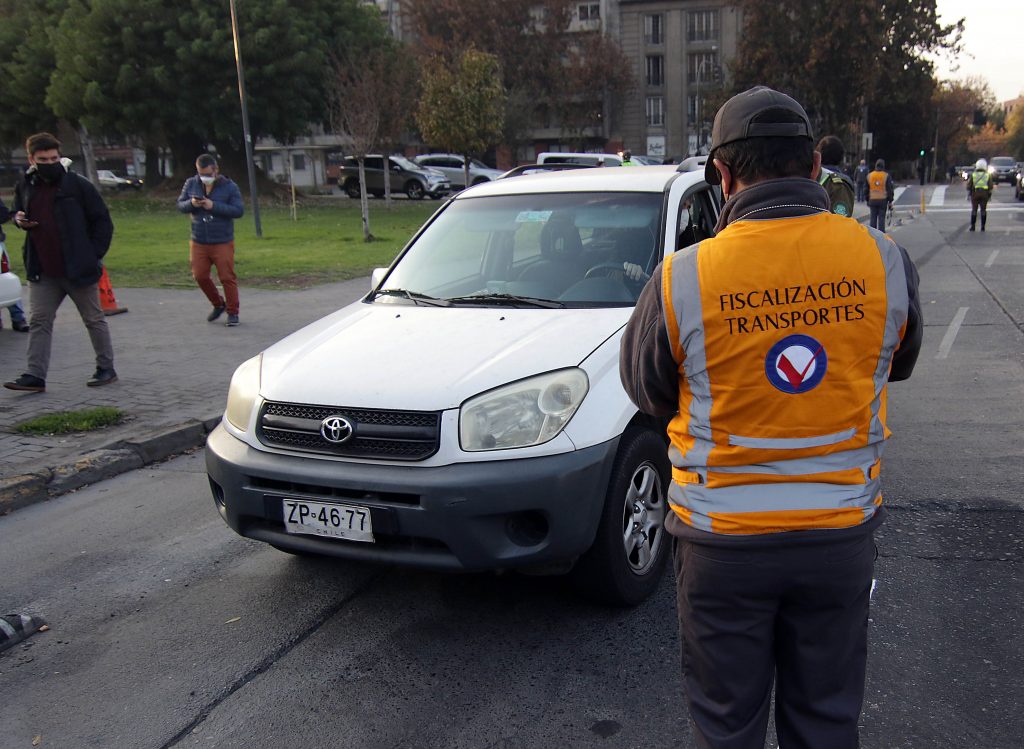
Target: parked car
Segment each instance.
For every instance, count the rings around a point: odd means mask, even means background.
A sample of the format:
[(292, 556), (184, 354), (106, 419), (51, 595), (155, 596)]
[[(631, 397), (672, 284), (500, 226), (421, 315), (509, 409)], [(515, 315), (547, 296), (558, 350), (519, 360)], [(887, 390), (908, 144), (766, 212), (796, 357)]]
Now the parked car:
[[(451, 185), (447, 178), (440, 172), (420, 166), (403, 156), (393, 155), (388, 158), (388, 177), (390, 181), (390, 190), (395, 193), (404, 192), (410, 199), (421, 200), (427, 195), (438, 200), (451, 192)], [(368, 193), (377, 197), (383, 196), (385, 192), (384, 181), (384, 157), (380, 155), (367, 155), (364, 160), (366, 185)], [(345, 157), (339, 173), (339, 180), (345, 193), (351, 198), (358, 199), (360, 194), (358, 163), (356, 157)]]
[(1009, 156), (996, 156), (989, 159), (989, 171), (995, 183), (1004, 182), (1013, 183), (1016, 169), (1016, 163), (1014, 158)]
[(98, 170), (97, 173), (100, 188), (121, 190), (130, 189), (140, 189), (143, 185), (144, 181), (140, 178), (120, 176), (111, 170)]
[(0, 307), (8, 307), (13, 304), (20, 301), (22, 292), (22, 286), (20, 278), (14, 273), (11, 270), (8, 256), (6, 252), (0, 252)]
[[(443, 173), (449, 181), (453, 190), (459, 190), (464, 189), (466, 185), (464, 165), (465, 161), (463, 156), (454, 154), (434, 153), (416, 157), (415, 162), (421, 166)], [(469, 182), (471, 186), (496, 179), (502, 175), (501, 170), (493, 169), (476, 159), (469, 159)]]
[(655, 590), (671, 548), (664, 527), (670, 478), (665, 421), (638, 412), (621, 387), (618, 365), (620, 338), (644, 283), (625, 276), (623, 263), (636, 263), (648, 274), (677, 247), (712, 235), (720, 203), (701, 172), (679, 173), (670, 165), (640, 169), (572, 169), (491, 181), (453, 197), (417, 232), (389, 268), (376, 269), (365, 298), (326, 316), (241, 364), (232, 377), (225, 416), (206, 442), (206, 465), (216, 509), (233, 531), (286, 551), (447, 571), (522, 570), (547, 573), (572, 571), (575, 582), (593, 596), (618, 604), (636, 604)]
[(588, 166), (621, 166), (622, 160), (618, 154), (570, 152), (541, 152), (536, 159), (537, 164), (558, 163), (576, 164)]

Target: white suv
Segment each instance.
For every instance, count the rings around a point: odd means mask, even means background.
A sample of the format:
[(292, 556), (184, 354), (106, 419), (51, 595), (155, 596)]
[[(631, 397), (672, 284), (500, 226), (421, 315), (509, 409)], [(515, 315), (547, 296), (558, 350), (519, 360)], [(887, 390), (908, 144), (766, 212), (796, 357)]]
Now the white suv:
[[(430, 168), (444, 174), (448, 179), (453, 190), (460, 190), (465, 188), (466, 184), (464, 156), (455, 154), (436, 153), (417, 156), (414, 161), (421, 166)], [(475, 159), (469, 159), (469, 184), (472, 186), (499, 178), (504, 172), (489, 167)]]
[(389, 269), (376, 270), (369, 295), (295, 333), (239, 366), (232, 379), (225, 416), (207, 442), (206, 463), (216, 507), (234, 531), (287, 551), (452, 571), (515, 569), (573, 573), (580, 586), (600, 599), (620, 604), (638, 603), (656, 587), (671, 545), (663, 529), (670, 472), (664, 423), (636, 411), (618, 379), (620, 338), (646, 278), (666, 254), (713, 232), (720, 200), (699, 173), (658, 166), (642, 169), (583, 169), (501, 179), (471, 189), (446, 202), (408, 244)]

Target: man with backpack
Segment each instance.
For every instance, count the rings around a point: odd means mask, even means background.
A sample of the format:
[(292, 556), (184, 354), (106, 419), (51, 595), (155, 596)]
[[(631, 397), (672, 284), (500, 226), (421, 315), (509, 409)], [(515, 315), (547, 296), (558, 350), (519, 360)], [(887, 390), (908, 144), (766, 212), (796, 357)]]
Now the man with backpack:
[(85, 178), (67, 170), (69, 161), (61, 158), (60, 143), (52, 134), (43, 132), (30, 136), (25, 143), (29, 165), (15, 186), (14, 224), (26, 233), (23, 255), (30, 292), (30, 324), (26, 372), (14, 380), (3, 383), (5, 388), (19, 391), (44, 392), (51, 351), (53, 327), (57, 311), (65, 297), (71, 297), (88, 331), (96, 357), (96, 371), (86, 384), (91, 387), (111, 384), (119, 379), (113, 367), (113, 351), (109, 330), (100, 302), (98, 283), (102, 273), (102, 259), (108, 251), (113, 236), (113, 226), (107, 207), (96, 188)]
[(830, 209), (835, 214), (852, 218), (855, 199), (854, 183), (840, 166), (844, 156), (844, 147), (839, 138), (833, 135), (827, 135), (820, 139), (815, 149), (821, 154), (821, 168), (818, 178), (818, 183), (825, 189), (830, 201)]

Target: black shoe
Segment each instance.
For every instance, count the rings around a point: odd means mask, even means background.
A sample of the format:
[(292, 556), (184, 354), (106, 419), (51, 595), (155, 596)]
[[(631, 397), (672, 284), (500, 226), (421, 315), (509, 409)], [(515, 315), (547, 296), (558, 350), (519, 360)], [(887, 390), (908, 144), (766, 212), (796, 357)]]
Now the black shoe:
[(973, 225), (971, 225), (969, 229), (969, 231), (974, 232), (975, 230), (975, 226)]
[(239, 316), (236, 314), (229, 314), (227, 320), (225, 324), (227, 326), (235, 326), (239, 325)]
[(26, 373), (21, 375), (15, 380), (4, 383), (4, 387), (11, 390), (33, 392), (45, 392), (45, 380)]
[(225, 306), (218, 306), (213, 308), (213, 311), (209, 314), (207, 318), (208, 322), (214, 322), (225, 312), (226, 308)]
[(23, 320), (19, 321), (13, 321), (12, 324), (13, 329), (18, 332), (29, 332), (29, 326), (27, 322)]
[(112, 369), (107, 369), (97, 368), (93, 376), (85, 383), (90, 387), (95, 387), (107, 385), (116, 382), (118, 379), (116, 372)]

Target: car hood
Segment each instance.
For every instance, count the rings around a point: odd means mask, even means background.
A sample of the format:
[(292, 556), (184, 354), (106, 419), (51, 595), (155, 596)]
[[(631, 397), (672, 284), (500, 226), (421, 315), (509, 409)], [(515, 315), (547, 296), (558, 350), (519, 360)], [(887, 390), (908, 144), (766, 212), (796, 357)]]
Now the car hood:
[(525, 377), (578, 364), (627, 322), (631, 308), (579, 309), (443, 308), (357, 302), (287, 337), (264, 352), (260, 395), (270, 400), (326, 405), (388, 409), (439, 410), (454, 408), (473, 395)]

